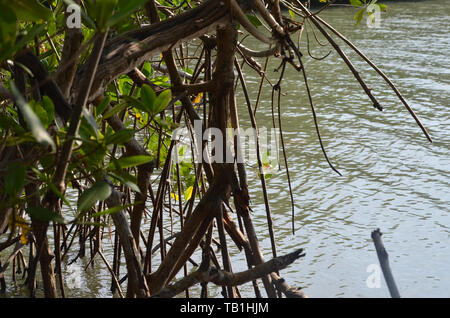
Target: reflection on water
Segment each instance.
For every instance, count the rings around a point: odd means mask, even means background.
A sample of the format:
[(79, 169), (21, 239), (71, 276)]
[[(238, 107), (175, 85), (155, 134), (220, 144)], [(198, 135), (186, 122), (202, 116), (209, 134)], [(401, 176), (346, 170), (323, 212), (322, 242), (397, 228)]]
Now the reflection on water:
[[(300, 247), (306, 248), (306, 257), (280, 273), (292, 286), (303, 287), (309, 297), (388, 297), (388, 292), (383, 280), (380, 288), (367, 288), (368, 266), (378, 261), (369, 233), (377, 227), (381, 228), (385, 245), (390, 255), (391, 265), (401, 295), (408, 297), (448, 297), (450, 293), (450, 276), (446, 275), (450, 258), (450, 139), (449, 129), (450, 70), (449, 1), (432, 0), (415, 3), (390, 3), (388, 13), (383, 13), (380, 29), (368, 29), (363, 23), (355, 28), (352, 20), (355, 10), (348, 8), (329, 9), (321, 16), (337, 28), (390, 76), (420, 117), (435, 142), (430, 145), (389, 87), (351, 51), (342, 46), (385, 109), (382, 113), (375, 110), (347, 67), (334, 51), (324, 62), (305, 57), (305, 67), (308, 73), (323, 140), (331, 160), (343, 175), (339, 177), (328, 166), (321, 153), (304, 87), (299, 73), (289, 69), (283, 84), (282, 110), (285, 141), (295, 200), (295, 236), (291, 231), (291, 210), (286, 175), (281, 170), (268, 180), (268, 191), (271, 203), (278, 254), (282, 255)], [(78, 285), (66, 290), (68, 296), (87, 297), (111, 297), (109, 273), (99, 257), (95, 257), (95, 268), (89, 267), (82, 275)], [(266, 260), (272, 257), (260, 184), (253, 163), (249, 163), (249, 176), (254, 220)], [(271, 87), (267, 85), (257, 116), (258, 127), (271, 127)], [(234, 271), (246, 270), (245, 255), (231, 247)], [(252, 99), (256, 99), (258, 80), (253, 71), (244, 68)], [(244, 99), (240, 91), (238, 100), (244, 129), (250, 127)], [(324, 56), (331, 48), (312, 44), (313, 56)], [(253, 297), (253, 287), (249, 284), (241, 287), (243, 296)], [(273, 83), (279, 74), (271, 71), (280, 63), (276, 60), (267, 73)], [(114, 243), (105, 239), (103, 252), (109, 257)], [(74, 265), (84, 268), (89, 261), (87, 257)], [(255, 49), (258, 44), (246, 38), (245, 44)], [(212, 290), (210, 295), (220, 297), (220, 290)], [(74, 271), (73, 267), (65, 266), (65, 271)]]
[[(342, 44), (343, 48), (384, 108), (383, 112), (376, 111), (347, 67), (334, 51), (324, 62), (305, 58), (305, 68), (308, 74), (322, 135), (329, 157), (343, 175), (339, 177), (328, 166), (322, 155), (315, 132), (310, 108), (301, 77), (293, 70), (287, 73), (283, 86), (282, 110), (287, 152), (296, 208), (296, 235), (291, 234), (290, 203), (285, 173), (281, 172), (268, 180), (269, 191), (279, 254), (287, 253), (298, 247), (306, 248), (306, 258), (283, 271), (282, 275), (292, 286), (302, 286), (310, 297), (384, 297), (389, 295), (383, 280), (379, 290), (366, 287), (367, 267), (378, 260), (369, 233), (376, 228), (381, 228), (385, 245), (390, 255), (392, 269), (402, 296), (414, 297), (441, 297), (450, 295), (450, 278), (446, 273), (450, 259), (450, 248), (448, 244), (450, 236), (450, 136), (448, 128), (450, 121), (448, 102), (450, 98), (450, 63), (448, 56), (450, 49), (449, 21), (450, 5), (447, 1), (427, 1), (415, 3), (390, 3), (388, 12), (383, 14), (380, 29), (369, 29), (363, 24), (356, 28), (352, 25), (353, 8), (341, 8), (329, 10), (321, 15), (354, 43), (390, 77), (413, 107), (431, 134), (434, 142), (430, 144), (389, 87), (379, 78), (375, 72)], [(251, 182), (253, 208), (266, 256), (270, 257), (270, 241), (266, 234), (264, 205), (258, 179), (255, 174)], [(268, 85), (257, 118), (259, 126), (271, 126), (270, 86)], [(258, 86), (251, 70), (246, 73), (255, 99)], [(314, 45), (313, 56), (324, 56), (331, 48)], [(274, 82), (279, 74), (270, 72), (270, 77)], [(251, 47), (258, 44), (246, 40), (246, 44)], [(241, 118), (248, 118), (243, 110)], [(270, 71), (278, 65), (269, 66)]]

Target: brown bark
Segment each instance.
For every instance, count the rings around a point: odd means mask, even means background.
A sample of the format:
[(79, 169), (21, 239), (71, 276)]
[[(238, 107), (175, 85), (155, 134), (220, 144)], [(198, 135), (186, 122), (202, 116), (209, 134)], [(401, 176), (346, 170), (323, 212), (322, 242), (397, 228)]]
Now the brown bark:
[(204, 271), (199, 270), (187, 276), (174, 284), (163, 289), (153, 297), (165, 297), (163, 298), (173, 297), (190, 287), (198, 283), (211, 282), (220, 286), (237, 286), (268, 275), (271, 273), (284, 269), (298, 259), (304, 256), (302, 248), (286, 255), (271, 259), (271, 260), (258, 265), (251, 269), (234, 274), (227, 271), (221, 270), (214, 268)]
[[(140, 298), (148, 296), (148, 289), (141, 265), (141, 261), (137, 247), (124, 213), (121, 211), (116, 213), (111, 214), (117, 233), (118, 233), (120, 242), (124, 252), (128, 276), (128, 280), (127, 297), (138, 297)], [(121, 205), (120, 195), (117, 191), (113, 190), (111, 196), (106, 201), (109, 207), (115, 207)]]
[[(176, 16), (154, 24), (135, 30), (130, 31), (112, 40), (107, 43), (98, 69), (90, 95), (90, 99), (92, 100), (101, 95), (108, 84), (116, 78), (131, 71), (156, 54), (167, 51), (181, 43), (198, 37), (212, 31), (225, 24), (229, 17), (229, 12), (224, 2), (220, 1), (210, 0), (195, 8)], [(87, 68), (83, 67), (77, 75), (73, 87), (77, 87), (84, 79)], [(244, 12), (251, 8), (248, 0), (241, 0), (239, 3)]]

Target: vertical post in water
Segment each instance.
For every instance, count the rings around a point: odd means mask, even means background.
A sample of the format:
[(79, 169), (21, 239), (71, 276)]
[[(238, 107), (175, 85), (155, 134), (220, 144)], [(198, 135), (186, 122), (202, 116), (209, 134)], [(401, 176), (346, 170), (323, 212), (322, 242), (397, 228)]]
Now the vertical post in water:
[(387, 251), (385, 249), (381, 239), (381, 234), (380, 229), (377, 229), (370, 234), (374, 243), (381, 268), (390, 293), (392, 298), (400, 298), (400, 295), (394, 280), (389, 264), (389, 260)]

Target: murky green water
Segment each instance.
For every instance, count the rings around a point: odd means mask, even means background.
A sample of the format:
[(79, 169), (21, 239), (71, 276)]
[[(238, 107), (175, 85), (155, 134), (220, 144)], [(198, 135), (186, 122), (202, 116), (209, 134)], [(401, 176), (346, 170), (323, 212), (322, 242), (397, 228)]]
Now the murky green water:
[[(268, 183), (278, 254), (282, 255), (301, 247), (306, 248), (306, 257), (280, 273), (290, 285), (303, 288), (309, 297), (389, 297), (383, 278), (380, 288), (369, 288), (366, 283), (368, 265), (379, 263), (369, 233), (378, 226), (384, 234), (383, 240), (390, 257), (391, 267), (401, 295), (407, 297), (450, 297), (450, 276), (447, 272), (450, 260), (450, 135), (448, 127), (450, 123), (450, 62), (448, 58), (450, 51), (450, 3), (444, 0), (392, 3), (382, 17), (380, 28), (369, 28), (363, 23), (354, 28), (352, 18), (356, 10), (342, 7), (328, 10), (321, 15), (353, 42), (393, 80), (427, 127), (434, 141), (430, 145), (391, 90), (374, 71), (343, 45), (348, 54), (385, 109), (382, 113), (376, 111), (347, 67), (334, 51), (325, 61), (316, 61), (306, 56), (305, 41), (302, 50), (325, 146), (331, 160), (344, 176), (340, 177), (329, 168), (320, 150), (308, 101), (300, 73), (288, 68), (283, 85), (282, 107), (284, 135), (295, 201), (295, 236), (291, 231), (291, 209), (286, 174), (277, 170)], [(111, 297), (109, 273), (96, 256), (96, 266), (83, 271), (90, 257), (87, 258), (64, 270), (75, 280), (75, 287), (65, 289), (68, 295), (74, 297)], [(252, 162), (248, 167), (254, 220), (266, 260), (272, 257), (260, 184)], [(271, 127), (271, 88), (267, 84), (257, 116), (258, 127)], [(254, 103), (259, 83), (254, 71), (244, 68), (252, 99)], [(231, 248), (233, 269), (237, 271), (246, 269), (245, 255)], [(238, 99), (243, 129), (250, 127), (244, 99), (241, 92)], [(313, 56), (324, 56), (332, 48), (319, 46), (312, 41)], [(241, 287), (242, 296), (254, 296), (251, 284)], [(278, 64), (278, 60), (269, 69), (268, 76), (274, 84), (279, 74), (271, 72)], [(9, 286), (7, 296), (20, 295), (21, 290)], [(106, 255), (112, 249), (112, 242), (105, 240), (103, 247)], [(248, 38), (244, 43), (257, 50), (255, 42)], [(211, 295), (220, 295), (218, 290)]]

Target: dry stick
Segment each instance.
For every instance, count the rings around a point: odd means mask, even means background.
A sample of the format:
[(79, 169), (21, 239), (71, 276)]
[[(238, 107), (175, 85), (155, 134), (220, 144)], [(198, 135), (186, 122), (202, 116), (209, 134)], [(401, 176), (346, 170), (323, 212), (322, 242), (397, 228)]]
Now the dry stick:
[(76, 228), (73, 234), (68, 246), (66, 244), (65, 249), (65, 250), (61, 257), (61, 262), (63, 261), (66, 255), (70, 249), (75, 238), (78, 230), (79, 230), (80, 226), (75, 223), (73, 223), (65, 239), (64, 244), (65, 244), (68, 237), (69, 237), (70, 233), (75, 226), (76, 226)]
[(61, 258), (60, 239), (60, 235), (61, 225), (53, 223), (54, 236), (55, 254), (55, 266), (58, 273), (59, 286), (62, 299), (63, 298), (65, 298), (65, 294), (64, 287), (62, 272)]
[(13, 251), (7, 259), (5, 263), (2, 267), (0, 264), (0, 275), (3, 276), (4, 274), (4, 273), (9, 266), (10, 264), (15, 258), (21, 249), (24, 245), (20, 242), (16, 242), (16, 244)]
[(257, 10), (263, 18), (269, 25), (273, 31), (275, 31), (278, 36), (284, 36), (285, 34), (284, 30), (283, 29), (276, 20), (265, 7), (261, 0), (252, 0), (253, 5)]
[(431, 136), (429, 134), (427, 130), (423, 125), (418, 117), (410, 106), (406, 101), (398, 89), (392, 81), (386, 76), (384, 72), (380, 70), (377, 66), (346, 38), (341, 34), (322, 19), (320, 17), (316, 17), (318, 21), (319, 21), (332, 31), (336, 35), (341, 39), (348, 45), (362, 58), (380, 75), (393, 90), (396, 94), (405, 107), (414, 119), (425, 135), (428, 140), (432, 142)]
[[(113, 260), (113, 271), (116, 277), (120, 277), (120, 251), (119, 236), (117, 232), (117, 230), (114, 235), (114, 241)], [(110, 289), (112, 293), (114, 293), (116, 289), (116, 285), (113, 276), (112, 278), (111, 287)]]
[(240, 24), (252, 35), (257, 39), (267, 44), (273, 44), (274, 40), (267, 37), (262, 33), (258, 30), (256, 28), (245, 15), (241, 8), (240, 7), (237, 3), (236, 0), (228, 0), (227, 3), (231, 12), (232, 16), (237, 19)]
[(237, 286), (251, 281), (268, 275), (273, 272), (281, 270), (287, 267), (296, 260), (304, 256), (302, 248), (296, 251), (283, 256), (277, 257), (258, 265), (251, 269), (237, 273), (230, 273), (213, 267), (206, 271), (201, 271), (199, 270), (193, 273), (181, 280), (163, 289), (156, 295), (153, 297), (173, 297), (180, 293), (184, 290), (198, 283), (207, 282), (212, 282), (217, 285), (222, 286)]
[[(182, 203), (181, 196), (181, 184), (180, 169), (179, 164), (180, 163), (176, 162), (176, 167), (177, 181), (179, 200), (179, 205), (180, 213), (179, 211), (180, 221), (180, 228), (182, 229), (184, 225), (183, 205)], [(185, 276), (187, 276), (188, 272), (188, 268), (186, 263), (183, 267), (184, 275)], [(187, 289), (186, 292), (186, 298), (189, 298), (189, 289)], [(194, 197), (195, 199), (195, 193), (193, 193)], [(170, 234), (173, 234), (173, 230), (172, 233)]]
[[(255, 262), (253, 252), (252, 254), (252, 249), (248, 240), (246, 240), (244, 244), (242, 246), (244, 249), (244, 253), (245, 251), (247, 265), (249, 269), (253, 266)], [(255, 293), (255, 297), (258, 298), (262, 298), (260, 290), (258, 284), (256, 280), (253, 280), (252, 283)], [(239, 230), (242, 234), (243, 233), (244, 229), (243, 229), (242, 218), (238, 213), (237, 215), (239, 226)], [(228, 205), (226, 206), (233, 212), (232, 208)], [(225, 209), (224, 208), (224, 213), (227, 213)]]
[[(206, 235), (203, 246), (202, 247), (202, 261), (200, 265), (199, 270), (204, 271), (204, 270), (209, 268), (210, 267), (211, 257), (211, 246), (213, 231), (213, 227), (211, 224)], [(208, 292), (208, 284), (207, 282), (203, 282), (202, 284), (201, 282), (201, 298), (207, 298)]]
[(266, 73), (268, 65), (269, 58), (267, 57), (265, 61), (261, 81), (260, 83), (256, 101), (255, 103), (255, 107), (253, 113), (254, 118), (256, 116), (256, 112), (259, 104), (262, 92), (263, 85), (266, 75)]
[[(223, 217), (223, 205), (219, 208), (217, 212), (216, 219), (219, 236), (221, 247), (223, 267), (225, 271), (232, 272), (231, 264), (225, 235)], [(235, 295), (232, 286), (227, 286), (227, 292), (228, 298), (235, 298)]]
[(114, 282), (120, 297), (120, 298), (124, 298), (124, 296), (119, 283), (116, 276), (114, 271), (111, 267), (101, 250), (100, 249), (96, 251), (101, 257), (108, 269)]
[(174, 144), (174, 142), (172, 139), (169, 149), (166, 161), (164, 165), (157, 193), (149, 231), (147, 239), (147, 249), (145, 258), (144, 263), (144, 271), (146, 275), (150, 274), (151, 270), (151, 251), (153, 243), (155, 233), (160, 213), (162, 213), (163, 206), (162, 202), (164, 198), (165, 188), (166, 182), (170, 168), (171, 160), (171, 155)]
[(278, 92), (277, 104), (278, 114), (278, 120), (280, 136), (283, 153), (284, 160), (288, 182), (291, 204), (291, 212), (292, 234), (295, 235), (295, 208), (292, 188), (289, 170), (287, 159), (287, 156), (285, 148), (283, 132), (282, 127), (281, 104), (281, 85), (280, 85), (284, 75), (286, 66), (286, 60), (284, 60), (282, 64), (282, 69), (279, 80), (272, 90), (272, 108), (273, 110), (274, 98), (274, 93), (276, 89)]
[[(21, 262), (23, 266), (23, 270), (22, 279), (24, 279), (28, 271), (28, 266), (26, 262), (25, 258), (22, 252), (19, 252), (20, 262)], [(23, 284), (26, 284), (26, 280), (25, 283)]]
[(371, 237), (374, 243), (379, 261), (390, 293), (392, 298), (401, 298), (398, 290), (393, 276), (389, 264), (389, 259), (387, 251), (386, 251), (382, 242), (380, 229), (376, 229), (371, 233)]
[(278, 291), (282, 292), (288, 298), (309, 298), (298, 288), (294, 288), (288, 285), (284, 279), (280, 277), (275, 273), (271, 273), (272, 280)]
[[(148, 289), (146, 281), (142, 271), (141, 262), (136, 244), (127, 220), (123, 210), (115, 213), (111, 214), (115, 226), (119, 236), (120, 242), (123, 248), (126, 261), (128, 276), (128, 283), (127, 296), (136, 296), (141, 298), (148, 296)], [(120, 194), (117, 191), (113, 189), (110, 197), (106, 200), (106, 204), (110, 207), (121, 206)]]

